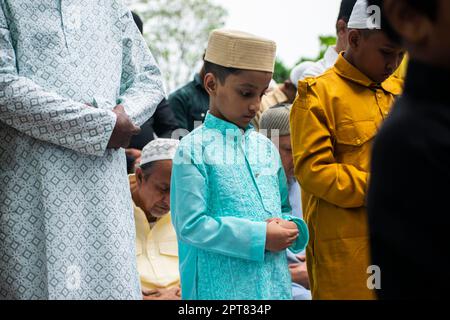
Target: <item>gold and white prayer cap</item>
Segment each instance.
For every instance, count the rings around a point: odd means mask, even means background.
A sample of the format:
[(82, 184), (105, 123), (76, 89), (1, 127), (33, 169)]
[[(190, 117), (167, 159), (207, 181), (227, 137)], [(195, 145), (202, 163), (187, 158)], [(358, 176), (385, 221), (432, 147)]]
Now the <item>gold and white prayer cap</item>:
[(205, 61), (225, 67), (246, 70), (270, 72), (274, 72), (275, 61), (276, 57), (276, 42), (266, 39), (244, 32), (232, 30), (220, 29), (211, 32), (205, 57)]

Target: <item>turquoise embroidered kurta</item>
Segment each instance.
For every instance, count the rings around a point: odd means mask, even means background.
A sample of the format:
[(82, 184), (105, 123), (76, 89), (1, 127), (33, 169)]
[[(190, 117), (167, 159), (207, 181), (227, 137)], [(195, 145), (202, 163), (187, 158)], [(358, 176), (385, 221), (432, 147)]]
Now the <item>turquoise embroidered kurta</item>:
[(219, 300), (236, 299), (250, 300), (257, 299), (291, 299), (291, 279), (287, 263), (286, 252), (272, 253), (265, 251), (267, 219), (276, 217), (289, 219), (297, 223), (301, 234), (292, 249), (296, 252), (303, 250), (308, 240), (308, 231), (304, 222), (291, 216), (291, 209), (289, 204), (287, 183), (279, 154), (274, 145), (267, 138), (255, 132), (251, 126), (244, 132), (234, 125), (208, 114), (204, 124), (182, 140), (174, 162), (171, 191), (171, 205), (173, 221), (178, 237), (179, 245), (180, 269), (183, 299), (192, 300), (215, 299)]
[(117, 118), (111, 111), (115, 105), (122, 104), (134, 122), (140, 126), (150, 117), (164, 96), (159, 69), (134, 23), (130, 11), (118, 0), (0, 0), (0, 299), (140, 299), (141, 295), (135, 259), (135, 232), (131, 198), (128, 183), (124, 150), (107, 150), (107, 145)]

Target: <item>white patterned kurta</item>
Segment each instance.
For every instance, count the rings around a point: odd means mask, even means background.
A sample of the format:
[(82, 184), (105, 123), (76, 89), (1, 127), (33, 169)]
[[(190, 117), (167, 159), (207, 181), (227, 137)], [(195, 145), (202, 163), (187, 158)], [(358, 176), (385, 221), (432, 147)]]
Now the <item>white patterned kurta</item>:
[(135, 232), (131, 199), (126, 172), (126, 161), (124, 151), (106, 149), (115, 124), (115, 117), (111, 110), (118, 104), (122, 104), (134, 122), (140, 126), (151, 116), (164, 95), (159, 71), (128, 10), (120, 0), (0, 0), (0, 269), (0, 299), (139, 299), (141, 295), (135, 259)]

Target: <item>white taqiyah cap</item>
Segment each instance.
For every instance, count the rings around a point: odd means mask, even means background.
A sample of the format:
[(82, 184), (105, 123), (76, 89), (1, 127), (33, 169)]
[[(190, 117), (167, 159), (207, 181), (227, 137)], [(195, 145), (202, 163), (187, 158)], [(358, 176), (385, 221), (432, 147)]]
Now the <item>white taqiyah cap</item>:
[(179, 145), (179, 140), (171, 139), (156, 139), (147, 144), (142, 151), (142, 159), (140, 165), (141, 167), (147, 164), (155, 161), (166, 160), (173, 160)]

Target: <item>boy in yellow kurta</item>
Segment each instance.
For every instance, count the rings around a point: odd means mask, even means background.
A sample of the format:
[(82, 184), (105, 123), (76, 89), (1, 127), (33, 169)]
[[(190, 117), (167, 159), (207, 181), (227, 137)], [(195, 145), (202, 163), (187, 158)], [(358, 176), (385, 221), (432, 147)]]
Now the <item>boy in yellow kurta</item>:
[(306, 252), (313, 299), (374, 299), (376, 294), (368, 286), (369, 275), (367, 270), (370, 265), (366, 206), (365, 201), (369, 178), (371, 145), (376, 134), (384, 119), (388, 116), (394, 100), (402, 92), (402, 81), (390, 75), (396, 70), (403, 58), (404, 52), (401, 47), (387, 38), (381, 29), (369, 30), (367, 23), (367, 2), (358, 0), (349, 22), (349, 49), (340, 55), (334, 67), (317, 78), (311, 78), (299, 83), (298, 96), (291, 112), (291, 127), (295, 174), (302, 187), (303, 195), (304, 216), (310, 231), (310, 242)]

